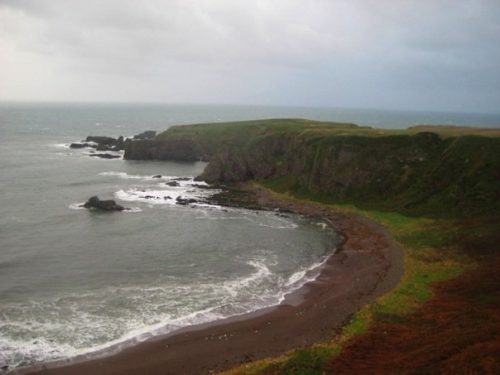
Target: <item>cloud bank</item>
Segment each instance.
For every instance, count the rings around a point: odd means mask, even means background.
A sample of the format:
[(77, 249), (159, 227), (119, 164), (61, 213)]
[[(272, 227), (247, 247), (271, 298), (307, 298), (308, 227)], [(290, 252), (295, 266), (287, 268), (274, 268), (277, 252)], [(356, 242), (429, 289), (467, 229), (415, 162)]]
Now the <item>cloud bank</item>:
[(285, 105), (370, 107), (492, 112), (500, 112), (500, 3), (495, 0), (382, 1), (368, 0), (276, 0), (272, 1), (206, 0), (149, 0), (140, 2), (129, 0), (86, 1), (66, 0), (0, 0), (0, 100), (139, 101), (270, 104)]

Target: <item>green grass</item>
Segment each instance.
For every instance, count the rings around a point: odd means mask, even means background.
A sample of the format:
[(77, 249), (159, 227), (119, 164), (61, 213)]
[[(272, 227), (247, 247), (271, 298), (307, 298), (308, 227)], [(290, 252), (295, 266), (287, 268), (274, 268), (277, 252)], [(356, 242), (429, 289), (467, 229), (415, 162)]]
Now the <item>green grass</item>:
[(210, 162), (213, 180), (226, 178), (231, 183), (247, 178), (265, 179), (268, 187), (281, 192), (291, 191), (298, 196), (327, 203), (355, 203), (361, 208), (371, 211), (397, 211), (409, 216), (455, 217), (459, 214), (465, 216), (481, 216), (487, 211), (493, 214), (500, 210), (498, 171), (500, 167), (500, 129), (486, 129), (444, 126), (423, 126), (406, 129), (391, 130), (370, 128), (353, 124), (316, 121), (301, 119), (269, 119), (263, 120), (174, 126), (157, 136), (155, 140), (186, 141), (193, 145), (194, 158), (217, 156)]
[(448, 126), (437, 126), (427, 125), (417, 126), (406, 129), (380, 129), (348, 123), (319, 121), (303, 119), (278, 118), (274, 119), (212, 123), (204, 123), (188, 125), (173, 126), (158, 135), (155, 139), (160, 140), (172, 137), (180, 137), (187, 138), (200, 137), (210, 142), (216, 142), (222, 139), (234, 139), (246, 141), (248, 136), (261, 136), (270, 134), (287, 133), (301, 134), (308, 138), (321, 140), (330, 135), (343, 136), (362, 136), (381, 137), (389, 135), (414, 135), (421, 132), (433, 132), (443, 137), (450, 137), (468, 135), (478, 135), (492, 137), (500, 137), (500, 129), (490, 128), (479, 128)]
[[(351, 205), (328, 204), (331, 211), (351, 213), (364, 216), (383, 225), (403, 249), (405, 272), (400, 282), (394, 289), (358, 311), (344, 327), (339, 335), (334, 336), (330, 342), (291, 352), (277, 358), (271, 358), (242, 366), (227, 372), (227, 374), (321, 374), (325, 362), (341, 352), (343, 347), (353, 338), (366, 332), (371, 325), (384, 322), (401, 321), (433, 296), (432, 285), (437, 282), (449, 280), (474, 267), (473, 262), (458, 251), (458, 228), (455, 221), (406, 216), (399, 213), (363, 210)], [(282, 198), (304, 201), (289, 194), (272, 193)]]

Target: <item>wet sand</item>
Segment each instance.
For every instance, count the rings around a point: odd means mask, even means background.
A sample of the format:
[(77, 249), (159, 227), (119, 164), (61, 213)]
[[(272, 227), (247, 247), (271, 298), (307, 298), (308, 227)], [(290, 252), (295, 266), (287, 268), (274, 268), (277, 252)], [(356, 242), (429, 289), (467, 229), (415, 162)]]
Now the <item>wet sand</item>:
[(29, 369), (21, 373), (52, 375), (64, 374), (206, 374), (223, 370), (254, 360), (281, 354), (292, 349), (331, 339), (360, 307), (393, 288), (397, 284), (403, 273), (403, 255), (383, 227), (365, 218), (349, 214), (334, 213), (319, 205), (300, 203), (275, 198), (264, 191), (256, 189), (259, 203), (264, 207), (280, 209), (323, 220), (335, 229), (341, 237), (334, 254), (327, 260), (318, 278), (287, 297), (281, 305), (241, 316), (186, 328), (165, 336), (152, 339), (124, 349), (117, 353), (94, 359), (80, 358)]

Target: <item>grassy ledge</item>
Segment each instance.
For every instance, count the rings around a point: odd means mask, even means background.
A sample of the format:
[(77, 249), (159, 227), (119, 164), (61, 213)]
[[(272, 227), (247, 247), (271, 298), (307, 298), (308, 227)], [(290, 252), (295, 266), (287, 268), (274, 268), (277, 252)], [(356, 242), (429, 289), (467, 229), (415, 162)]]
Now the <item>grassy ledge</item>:
[[(225, 372), (226, 375), (243, 374), (323, 374), (326, 365), (342, 352), (344, 347), (355, 338), (365, 334), (372, 327), (382, 324), (401, 323), (432, 297), (434, 293), (433, 285), (439, 282), (450, 280), (467, 271), (473, 270), (477, 265), (475, 261), (461, 251), (459, 242), (460, 222), (452, 219), (437, 219), (405, 216), (399, 213), (363, 210), (347, 204), (327, 204), (297, 198), (287, 193), (279, 193), (266, 189), (279, 198), (324, 205), (335, 212), (346, 212), (364, 216), (384, 226), (404, 251), (405, 273), (397, 287), (374, 302), (359, 310), (343, 328), (340, 333), (333, 332), (331, 341), (292, 351), (276, 358), (270, 358), (240, 366)], [(258, 186), (264, 188), (263, 184)]]

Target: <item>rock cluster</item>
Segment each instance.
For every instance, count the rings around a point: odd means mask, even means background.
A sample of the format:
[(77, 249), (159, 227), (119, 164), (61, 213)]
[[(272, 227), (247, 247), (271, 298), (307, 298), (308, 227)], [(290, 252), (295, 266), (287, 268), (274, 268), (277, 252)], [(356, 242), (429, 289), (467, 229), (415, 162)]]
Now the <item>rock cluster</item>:
[[(150, 140), (156, 136), (156, 131), (149, 130), (144, 132), (137, 135), (133, 136), (133, 139), (128, 138), (124, 139), (123, 135), (116, 138), (105, 136), (88, 136), (84, 141), (80, 142), (71, 143), (70, 148), (76, 149), (89, 148), (93, 148), (99, 151), (121, 151), (125, 150), (126, 145), (133, 140)], [(108, 154), (96, 154), (90, 156), (94, 156), (106, 158), (114, 158), (114, 156), (112, 157)]]
[(95, 209), (105, 211), (121, 211), (126, 210), (126, 208), (118, 204), (113, 200), (100, 200), (97, 195), (92, 197), (88, 199), (88, 201), (82, 206), (88, 209)]

